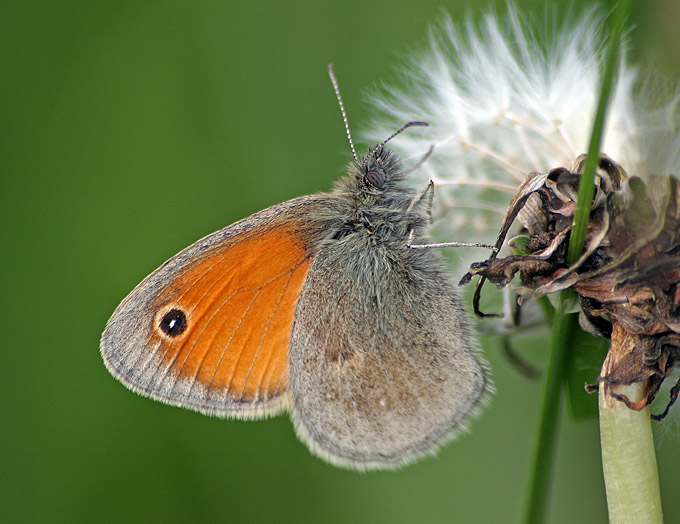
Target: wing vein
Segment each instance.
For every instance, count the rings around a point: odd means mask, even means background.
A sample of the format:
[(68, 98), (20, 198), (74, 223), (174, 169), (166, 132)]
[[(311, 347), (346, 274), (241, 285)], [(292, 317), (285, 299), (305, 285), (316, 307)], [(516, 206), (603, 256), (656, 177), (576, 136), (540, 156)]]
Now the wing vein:
[[(296, 268), (292, 268), (289, 272), (288, 278), (282, 289), (277, 301), (272, 310), (260, 340), (260, 342), (253, 358), (249, 369), (246, 375), (241, 393), (241, 396), (243, 396), (251, 374), (263, 345), (272, 323), (274, 317), (288, 288)], [(274, 354), (274, 351), (271, 351), (265, 369), (265, 375)], [(262, 383), (262, 378), (257, 386), (258, 396)]]

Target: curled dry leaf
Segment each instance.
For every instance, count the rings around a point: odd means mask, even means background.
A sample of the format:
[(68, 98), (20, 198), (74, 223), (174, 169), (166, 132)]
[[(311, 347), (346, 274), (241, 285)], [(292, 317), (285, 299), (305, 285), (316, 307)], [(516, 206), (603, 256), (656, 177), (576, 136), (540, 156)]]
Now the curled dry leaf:
[[(466, 284), (476, 275), (480, 276), (474, 298), (475, 311), (480, 315), (479, 298), (484, 281), (488, 280), (499, 287), (507, 286), (517, 274), (521, 285), (517, 290), (521, 301), (569, 289), (575, 291), (580, 301), (580, 323), (582, 328), (593, 334), (610, 338), (610, 347), (599, 382), (616, 398), (626, 403), (631, 409), (640, 410), (653, 400), (662, 382), (680, 362), (680, 181), (671, 175), (651, 177), (647, 182), (638, 177), (629, 177), (622, 167), (603, 154), (600, 158), (584, 251), (575, 264), (567, 265), (567, 250), (579, 184), (585, 161), (583, 154), (569, 168), (559, 167), (546, 174), (532, 173), (519, 187), (505, 215), (494, 253), (487, 260), (473, 264), (460, 283)], [(646, 387), (646, 396), (636, 403), (616, 393), (616, 385), (640, 383)], [(516, 253), (503, 257), (497, 256), (515, 220), (523, 226), (519, 234), (508, 242)], [(672, 388), (671, 399), (664, 413), (654, 418), (663, 418), (677, 398), (680, 382)]]

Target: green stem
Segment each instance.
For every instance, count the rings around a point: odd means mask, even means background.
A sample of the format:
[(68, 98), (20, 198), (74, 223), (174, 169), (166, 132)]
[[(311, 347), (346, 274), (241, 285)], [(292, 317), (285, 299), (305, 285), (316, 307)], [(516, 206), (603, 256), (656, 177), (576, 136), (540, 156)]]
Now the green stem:
[(615, 82), (622, 31), (630, 13), (630, 0), (621, 0), (614, 14), (615, 18), (613, 22), (608, 44), (605, 67), (602, 77), (597, 110), (586, 160), (581, 178), (567, 254), (567, 264), (573, 264), (582, 253), (585, 242), (587, 226), (589, 222), (591, 206), (594, 192), (595, 171), (599, 161), (600, 150), (608, 105)]
[[(601, 382), (599, 392), (599, 410), (602, 459), (610, 524), (661, 524), (663, 520), (656, 459), (648, 406), (639, 412), (628, 408), (624, 403), (607, 394), (607, 389)], [(636, 383), (628, 386), (618, 386), (617, 393), (625, 395), (632, 401), (638, 401), (647, 394), (643, 384)]]
[[(656, 459), (648, 407), (637, 413), (608, 393), (609, 388), (602, 380), (600, 384), (599, 397), (600, 427), (602, 460), (610, 522), (617, 524), (640, 523), (659, 523), (663, 522)], [(613, 88), (622, 31), (631, 11), (631, 0), (620, 0), (615, 12), (608, 48), (598, 107), (589, 149), (581, 180), (566, 262), (573, 264), (583, 250), (593, 194), (595, 169), (599, 161), (599, 153), (607, 107)], [(625, 395), (634, 402), (642, 399), (646, 394), (644, 385), (635, 383), (630, 385), (618, 385), (616, 393)], [(601, 375), (606, 376), (604, 369)]]
[(563, 293), (558, 300), (550, 342), (549, 363), (543, 385), (543, 403), (540, 417), (538, 439), (535, 451), (533, 467), (533, 472), (525, 521), (528, 524), (536, 524), (545, 521), (547, 511), (557, 440), (561, 408), (561, 394), (567, 371), (567, 365), (570, 343), (570, 334), (573, 330), (578, 328), (578, 315), (563, 312), (569, 299)]

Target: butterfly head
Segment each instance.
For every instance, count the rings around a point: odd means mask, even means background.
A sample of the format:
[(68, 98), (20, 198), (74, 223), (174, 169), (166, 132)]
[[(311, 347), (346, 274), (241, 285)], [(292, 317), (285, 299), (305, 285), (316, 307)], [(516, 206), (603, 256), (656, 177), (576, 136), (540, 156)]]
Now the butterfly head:
[(392, 188), (395, 181), (400, 180), (403, 176), (403, 172), (396, 156), (393, 152), (379, 145), (369, 151), (367, 155), (362, 159), (354, 161), (350, 167), (350, 171), (357, 184), (357, 189), (369, 195), (377, 196)]

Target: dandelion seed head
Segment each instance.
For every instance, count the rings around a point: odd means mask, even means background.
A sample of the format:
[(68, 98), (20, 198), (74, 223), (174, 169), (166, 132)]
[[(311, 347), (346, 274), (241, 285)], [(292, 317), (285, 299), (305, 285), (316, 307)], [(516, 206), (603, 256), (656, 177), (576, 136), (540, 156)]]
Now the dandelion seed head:
[[(407, 165), (416, 163), (432, 145), (435, 151), (421, 167), (407, 179), (418, 188), (433, 179), (438, 189), (435, 217), (444, 223), (434, 226), (433, 235), (437, 241), (464, 241), (493, 242), (505, 210), (517, 186), (529, 172), (546, 172), (557, 166), (569, 166), (578, 155), (587, 151), (599, 94), (607, 37), (606, 16), (595, 8), (542, 28), (511, 7), (505, 19), (489, 14), (478, 23), (454, 24), (447, 15), (431, 30), (425, 47), (412, 53), (400, 70), (399, 85), (384, 84), (368, 97), (378, 115), (363, 135), (384, 138), (406, 121), (425, 120), (431, 125), (404, 133), (390, 143)], [(680, 173), (680, 96), (652, 97), (637, 68), (628, 64), (623, 41), (614, 94), (608, 112), (602, 151), (636, 175)], [(480, 254), (460, 252), (461, 268)]]

